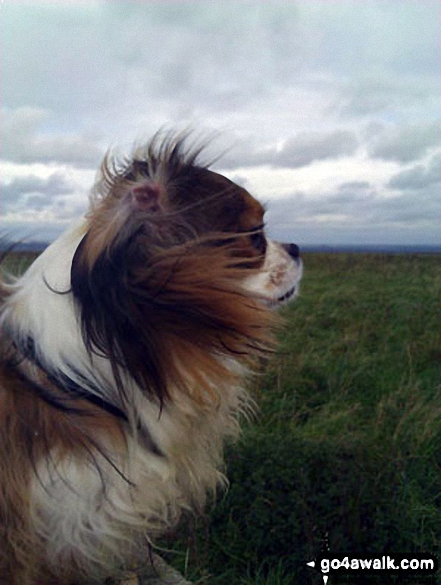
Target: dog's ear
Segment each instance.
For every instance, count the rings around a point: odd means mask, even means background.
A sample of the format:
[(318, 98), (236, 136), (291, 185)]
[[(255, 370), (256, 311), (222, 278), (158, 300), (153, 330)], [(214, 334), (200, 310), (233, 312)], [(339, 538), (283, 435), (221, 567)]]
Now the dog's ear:
[(108, 357), (123, 404), (125, 391), (121, 372), (130, 373), (137, 383), (156, 397), (161, 404), (167, 396), (166, 373), (155, 348), (161, 340), (155, 338), (154, 331), (146, 325), (140, 332), (145, 312), (154, 312), (153, 302), (149, 298), (150, 291), (147, 285), (140, 291), (136, 285), (138, 274), (149, 264), (152, 253), (162, 236), (161, 226), (168, 207), (168, 192), (163, 184), (148, 177), (115, 184), (90, 212), (88, 229), (74, 255), (71, 266), (71, 289), (78, 308), (84, 342), (90, 353)]
[(159, 184), (147, 179), (133, 186), (130, 190), (128, 194), (132, 208), (135, 210), (154, 213), (163, 210), (164, 189)]

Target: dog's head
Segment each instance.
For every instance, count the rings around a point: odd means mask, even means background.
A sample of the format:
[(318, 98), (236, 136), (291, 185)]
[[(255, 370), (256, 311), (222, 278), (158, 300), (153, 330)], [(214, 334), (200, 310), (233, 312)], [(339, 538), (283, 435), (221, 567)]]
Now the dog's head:
[(282, 244), (266, 238), (264, 227), (264, 207), (241, 186), (197, 163), (198, 152), (187, 152), (183, 141), (168, 138), (160, 143), (156, 138), (147, 148), (136, 151), (132, 159), (121, 163), (105, 161), (88, 217), (85, 235), (74, 256), (71, 275), (72, 289), (81, 313), (84, 338), (89, 349), (110, 358), (116, 379), (121, 376), (121, 368), (129, 372), (139, 385), (164, 400), (171, 386), (188, 387), (187, 381), (199, 376), (190, 364), (202, 363), (219, 379), (225, 374), (226, 357), (245, 362), (268, 346), (268, 330), (273, 319), (269, 310), (284, 303), (296, 294), (302, 270), (298, 247), (293, 244)]

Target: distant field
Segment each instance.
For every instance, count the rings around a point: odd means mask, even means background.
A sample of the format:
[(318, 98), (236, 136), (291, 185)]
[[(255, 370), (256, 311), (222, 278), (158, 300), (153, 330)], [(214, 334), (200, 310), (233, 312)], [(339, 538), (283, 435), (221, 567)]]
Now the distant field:
[[(305, 274), (300, 299), (283, 310), (287, 325), (281, 337), (280, 351), (263, 374), (252, 382), (252, 390), (261, 410), (256, 420), (246, 424), (241, 442), (228, 450), (227, 458), (230, 489), (205, 518), (189, 521), (190, 529), (180, 529), (178, 545), (171, 538), (162, 544), (176, 551), (169, 554), (169, 561), (186, 573), (188, 578), (209, 585), (317, 585), (324, 580), (305, 564), (319, 554), (327, 542), (333, 553), (429, 552), (441, 556), (441, 255), (329, 254), (305, 253)], [(15, 268), (29, 264), (30, 256), (8, 260)], [(329, 585), (344, 582), (332, 575)]]

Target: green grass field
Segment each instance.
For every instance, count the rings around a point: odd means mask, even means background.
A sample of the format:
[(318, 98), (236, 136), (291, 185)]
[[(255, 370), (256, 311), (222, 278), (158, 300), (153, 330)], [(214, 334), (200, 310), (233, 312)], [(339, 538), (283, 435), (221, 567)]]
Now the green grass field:
[[(409, 552), (429, 552), (441, 559), (441, 256), (432, 255), (324, 254), (305, 254), (305, 274), (300, 298), (282, 311), (286, 320), (278, 354), (252, 384), (252, 392), (261, 409), (255, 420), (246, 423), (240, 442), (226, 450), (230, 488), (202, 519), (192, 519), (162, 545), (170, 550), (167, 559), (187, 575), (190, 580), (211, 585), (303, 585), (323, 583), (322, 577), (306, 565), (328, 544), (332, 553), (375, 554)], [(329, 585), (344, 582), (332, 574)]]
[[(441, 256), (345, 254), (314, 254), (305, 255), (305, 273), (300, 299), (283, 310), (287, 325), (281, 336), (280, 351), (264, 373), (253, 382), (253, 393), (261, 409), (257, 419), (245, 425), (242, 440), (227, 451), (229, 490), (203, 521), (191, 521), (190, 539), (182, 536), (182, 553), (169, 556), (177, 566), (185, 560), (190, 579), (206, 578), (211, 585), (302, 585), (323, 583), (322, 577), (306, 566), (328, 544), (333, 553), (432, 552), (441, 559)], [(338, 583), (336, 575), (331, 575), (330, 585)]]

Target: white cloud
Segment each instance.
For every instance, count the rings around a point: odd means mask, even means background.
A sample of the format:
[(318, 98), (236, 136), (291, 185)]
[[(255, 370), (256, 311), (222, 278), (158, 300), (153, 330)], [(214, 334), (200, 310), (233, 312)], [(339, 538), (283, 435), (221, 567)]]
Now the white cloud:
[[(0, 168), (5, 188), (3, 204), (28, 181), (37, 189), (21, 194), (7, 215), (10, 224), (58, 226), (84, 208), (85, 195), (104, 150), (115, 145), (129, 146), (136, 140), (151, 136), (161, 125), (193, 126), (199, 129), (226, 131), (219, 150), (227, 143), (238, 145), (217, 164), (233, 176), (240, 175), (254, 193), (270, 200), (289, 199), (296, 193), (306, 236), (314, 235), (314, 226), (322, 226), (316, 237), (373, 238), (409, 239), (412, 212), (417, 226), (430, 213), (437, 176), (433, 156), (441, 144), (438, 126), (441, 90), (436, 49), (441, 5), (435, 0), (402, 3), (347, 0), (324, 2), (269, 0), (187, 2), (61, 1), (7, 2), (2, 7), (3, 78), (2, 91), (3, 118)], [(419, 236), (433, 239), (437, 232), (430, 221)], [(401, 211), (408, 219), (393, 219), (391, 210)], [(68, 185), (72, 192), (54, 192), (58, 181), (58, 188)], [(34, 215), (25, 210), (24, 202), (35, 211)], [(389, 231), (376, 228), (389, 225)]]

